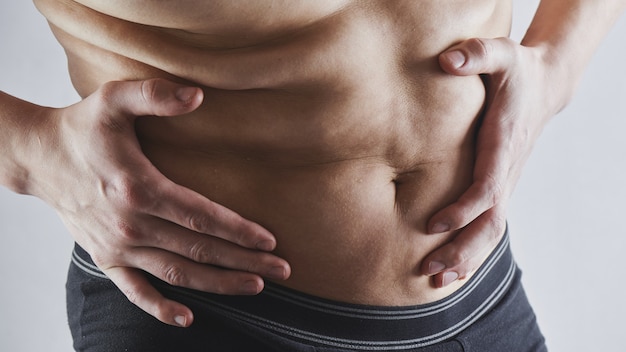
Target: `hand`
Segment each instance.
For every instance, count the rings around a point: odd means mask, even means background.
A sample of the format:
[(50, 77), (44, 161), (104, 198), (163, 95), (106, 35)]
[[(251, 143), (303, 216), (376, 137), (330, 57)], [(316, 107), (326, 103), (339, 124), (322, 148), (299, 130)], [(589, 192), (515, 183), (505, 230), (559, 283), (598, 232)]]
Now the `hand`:
[(502, 237), (506, 224), (506, 205), (535, 142), (547, 121), (563, 107), (572, 88), (551, 77), (560, 70), (552, 70), (545, 60), (541, 49), (521, 46), (506, 38), (493, 39), (469, 39), (449, 49), (439, 56), (440, 66), (449, 74), (462, 76), (483, 74), (487, 94), (485, 111), (477, 134), (476, 157), (472, 184), (455, 202), (433, 215), (429, 222), (429, 232), (434, 233), (461, 230), (454, 240), (431, 253), (422, 264), (422, 272), (433, 277), (435, 287), (443, 287), (475, 270)]
[(137, 116), (178, 116), (195, 110), (203, 100), (202, 90), (157, 79), (137, 82), (110, 82), (78, 104), (62, 109), (47, 109), (45, 116), (36, 127), (43, 149), (30, 167), (32, 193), (52, 205), (58, 212), (77, 242), (91, 255), (94, 262), (132, 302), (164, 323), (180, 326), (190, 326), (194, 316), (188, 307), (165, 298), (146, 280), (143, 270), (173, 285), (221, 294), (250, 295), (259, 293), (264, 285), (262, 277), (285, 280), (291, 272), (285, 261), (269, 253), (276, 245), (273, 235), (260, 226), (186, 188), (173, 183), (158, 171), (143, 154), (135, 134), (134, 121)]

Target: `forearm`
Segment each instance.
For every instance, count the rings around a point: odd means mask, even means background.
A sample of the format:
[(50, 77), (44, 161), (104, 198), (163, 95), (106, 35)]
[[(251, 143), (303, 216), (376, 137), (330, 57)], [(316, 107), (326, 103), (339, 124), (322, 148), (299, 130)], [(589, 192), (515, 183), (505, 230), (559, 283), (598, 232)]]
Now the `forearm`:
[(569, 100), (585, 68), (601, 41), (626, 8), (626, 0), (542, 0), (535, 16), (522, 42), (524, 46), (538, 48), (543, 60), (551, 67), (551, 73), (554, 79), (566, 84), (557, 86), (562, 99), (559, 103), (562, 108)]
[(19, 99), (0, 91), (0, 184), (18, 193), (28, 193), (29, 173), (28, 165), (31, 164), (32, 148), (42, 143), (40, 132), (42, 128), (36, 124), (43, 122), (39, 117), (45, 109), (41, 107)]

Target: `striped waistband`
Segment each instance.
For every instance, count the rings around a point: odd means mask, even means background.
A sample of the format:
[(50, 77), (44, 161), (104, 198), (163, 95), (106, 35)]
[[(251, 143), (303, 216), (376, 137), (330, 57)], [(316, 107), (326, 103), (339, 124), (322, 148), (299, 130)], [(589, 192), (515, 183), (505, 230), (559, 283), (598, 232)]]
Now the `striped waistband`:
[[(221, 296), (171, 286), (159, 281), (154, 283), (165, 295), (188, 305), (195, 310), (206, 309), (236, 322), (290, 339), (313, 345), (365, 351), (382, 351), (414, 349), (439, 343), (455, 336), (486, 314), (506, 293), (516, 277), (516, 266), (511, 253), (508, 231), (489, 257), (467, 283), (453, 294), (443, 299), (429, 304), (398, 307), (385, 307), (349, 304), (324, 299), (309, 295), (267, 282), (264, 291), (256, 296)], [(76, 245), (72, 258), (73, 263), (88, 274), (103, 278), (107, 278), (93, 263), (87, 253)]]

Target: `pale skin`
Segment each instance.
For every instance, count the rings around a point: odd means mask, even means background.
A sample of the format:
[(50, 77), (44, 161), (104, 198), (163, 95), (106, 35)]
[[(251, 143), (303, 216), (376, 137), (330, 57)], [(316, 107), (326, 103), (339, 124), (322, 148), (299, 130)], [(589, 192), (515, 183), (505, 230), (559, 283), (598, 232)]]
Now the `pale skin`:
[[(404, 58), (414, 64), (406, 72), (427, 77), (407, 84), (411, 91), (446, 89), (464, 98), (456, 109), (445, 110), (441, 95), (432, 101), (419, 94), (408, 106), (422, 106), (408, 115), (402, 105), (393, 116), (456, 116), (455, 124), (435, 124), (424, 118), (417, 121), (421, 129), (397, 128), (411, 134), (371, 134), (391, 122), (383, 112), (379, 125), (365, 124), (368, 145), (385, 146), (386, 153), (362, 148), (352, 124), (348, 134), (335, 138), (327, 131), (340, 132), (349, 127), (326, 119), (314, 142), (298, 134), (288, 139), (295, 126), (263, 119), (264, 107), (280, 118), (290, 100), (280, 100), (280, 107), (257, 105), (255, 120), (228, 126), (202, 125), (204, 120), (238, 113), (227, 108), (239, 105), (237, 90), (259, 87), (293, 89), (291, 99), (305, 96), (348, 116), (368, 100), (355, 100), (355, 107), (336, 106), (297, 78), (342, 85), (342, 92), (367, 95), (365, 82), (327, 80), (328, 66), (301, 74), (302, 64), (270, 66), (277, 52), (292, 58), (299, 53), (297, 44), (229, 57), (194, 72), (158, 53), (136, 48), (131, 39), (121, 46), (100, 37), (94, 17), (87, 17), (96, 29), (92, 32), (62, 16), (74, 7), (54, 6), (48, 1), (35, 2), (49, 18), (61, 43), (67, 48), (75, 86), (86, 99), (75, 105), (60, 109), (43, 108), (4, 94), (0, 96), (1, 183), (15, 191), (39, 196), (57, 210), (76, 239), (91, 254), (97, 264), (135, 304), (165, 323), (187, 327), (193, 320), (192, 312), (181, 304), (167, 300), (146, 282), (139, 268), (177, 285), (226, 294), (255, 294), (262, 290), (264, 277), (313, 294), (349, 302), (390, 305), (427, 303), (455, 291), (481, 262), (503, 233), (506, 204), (526, 159), (546, 122), (568, 102), (575, 84), (596, 46), (626, 5), (626, 1), (544, 1), (521, 46), (506, 39), (468, 39), (506, 36), (508, 21), (485, 27), (480, 10), (494, 3), (480, 1), (471, 33), (441, 30), (443, 38), (423, 44), (408, 41), (402, 44), (414, 51), (384, 57), (385, 62), (370, 62), (376, 68)], [(282, 26), (289, 27), (330, 15), (348, 5), (332, 2), (315, 9), (293, 9)], [(199, 39), (207, 46), (245, 46), (285, 29), (276, 28), (255, 38), (235, 35), (222, 43), (223, 36)], [(171, 27), (190, 22), (183, 14), (162, 16), (156, 6), (148, 18), (133, 19)], [(327, 24), (323, 43), (333, 43), (328, 34), (351, 25), (363, 31), (369, 28), (351, 17), (338, 16)], [(399, 83), (367, 67), (351, 74), (368, 74), (385, 89)], [(466, 96), (463, 92), (481, 85), (476, 74), (488, 75), (485, 96)], [(476, 141), (464, 137), (473, 131), (484, 97), (488, 103)], [(319, 48), (345, 70), (335, 50)], [(261, 205), (250, 204), (250, 198), (239, 196), (242, 190), (263, 200)], [(314, 51), (317, 35), (314, 30), (303, 45)], [(447, 74), (469, 78), (456, 80), (431, 65), (444, 50), (438, 61)], [(198, 159), (211, 166), (192, 175), (190, 164), (197, 170)], [(160, 48), (178, 47), (180, 41), (163, 41)], [(88, 62), (96, 56), (108, 63), (98, 67)], [(393, 7), (372, 11), (375, 20)], [(150, 33), (136, 29), (137, 38), (150, 39)], [(190, 124), (201, 133), (180, 134)], [(431, 135), (450, 142), (426, 143)], [(137, 116), (159, 116), (138, 119), (139, 141), (134, 126)], [(159, 146), (164, 144), (175, 149), (176, 157)], [(442, 146), (440, 155), (429, 149), (433, 144)], [(372, 267), (362, 270), (364, 254)], [(190, 49), (185, 64), (197, 57)], [(249, 94), (244, 100), (253, 106), (255, 97)], [(267, 57), (263, 70), (254, 64)], [(507, 8), (501, 8), (499, 18), (507, 18)], [(355, 178), (365, 186), (350, 188)], [(252, 150), (238, 142), (257, 143)], [(326, 253), (323, 262), (316, 262), (318, 253)], [(155, 77), (184, 82), (178, 85)], [(85, 41), (96, 47), (85, 51)], [(388, 139), (402, 141), (390, 147)], [(303, 122), (295, 127), (312, 129)], [(277, 149), (280, 157), (269, 161)], [(312, 213), (313, 223), (303, 223)], [(204, 156), (196, 158), (197, 147)], [(236, 129), (237, 137), (227, 135)]]

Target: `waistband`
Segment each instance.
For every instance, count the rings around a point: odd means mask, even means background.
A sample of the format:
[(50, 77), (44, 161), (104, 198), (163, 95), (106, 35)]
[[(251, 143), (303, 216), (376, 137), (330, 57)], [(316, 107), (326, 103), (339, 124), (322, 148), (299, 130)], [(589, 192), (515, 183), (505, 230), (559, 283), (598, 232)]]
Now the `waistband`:
[[(348, 304), (320, 298), (267, 282), (263, 291), (257, 296), (220, 296), (172, 286), (160, 281), (155, 283), (164, 295), (181, 302), (212, 311), (224, 317), (254, 328), (280, 335), (285, 338), (313, 345), (367, 351), (381, 351), (415, 349), (439, 343), (455, 336), (489, 312), (506, 293), (516, 277), (516, 267), (509, 245), (508, 229), (503, 238), (487, 259), (467, 283), (453, 294), (439, 301), (422, 305), (395, 307)], [(82, 270), (97, 277), (107, 278), (93, 263), (87, 253), (77, 245), (72, 256), (72, 262)]]

